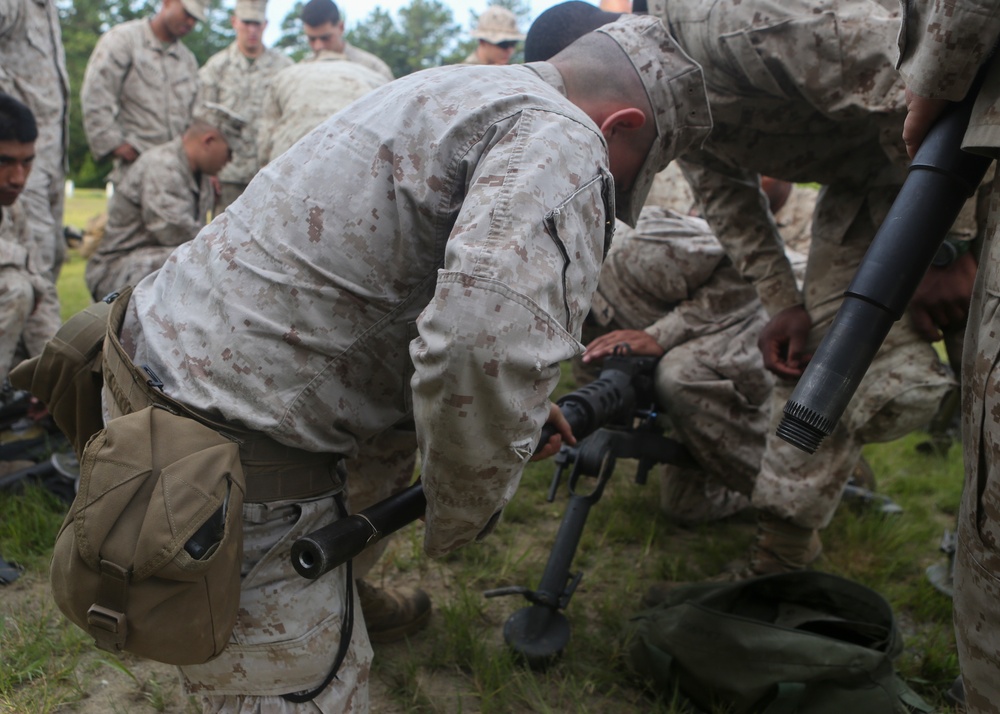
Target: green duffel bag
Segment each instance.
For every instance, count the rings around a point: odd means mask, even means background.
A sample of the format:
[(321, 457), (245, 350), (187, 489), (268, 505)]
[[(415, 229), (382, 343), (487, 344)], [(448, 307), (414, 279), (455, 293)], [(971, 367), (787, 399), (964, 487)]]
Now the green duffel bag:
[(706, 711), (725, 711), (734, 714), (905, 714), (934, 711), (897, 676), (892, 665), (903, 646), (890, 605), (877, 593), (863, 585), (829, 574), (809, 571), (768, 576), (739, 582), (709, 583), (679, 587), (665, 602), (630, 619), (628, 629), (630, 656), (635, 669), (660, 692), (672, 697), (676, 691)]

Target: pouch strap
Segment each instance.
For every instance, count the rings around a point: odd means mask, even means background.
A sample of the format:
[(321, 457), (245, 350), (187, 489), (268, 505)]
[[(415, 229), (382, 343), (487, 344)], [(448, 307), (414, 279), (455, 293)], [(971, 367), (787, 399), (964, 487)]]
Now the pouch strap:
[(155, 405), (195, 420), (239, 444), (246, 485), (245, 503), (311, 498), (343, 489), (344, 481), (336, 466), (342, 457), (337, 454), (309, 452), (279, 443), (264, 435), (209, 416), (172, 398), (163, 392), (158, 376), (147, 367), (136, 366), (122, 345), (118, 335), (124, 320), (132, 288), (125, 288), (112, 304), (108, 319), (104, 361), (104, 381), (117, 408), (124, 415)]
[(87, 611), (87, 630), (93, 636), (98, 647), (107, 651), (118, 653), (123, 651), (128, 632), (125, 611), (131, 572), (109, 561), (100, 560), (100, 586), (97, 600)]

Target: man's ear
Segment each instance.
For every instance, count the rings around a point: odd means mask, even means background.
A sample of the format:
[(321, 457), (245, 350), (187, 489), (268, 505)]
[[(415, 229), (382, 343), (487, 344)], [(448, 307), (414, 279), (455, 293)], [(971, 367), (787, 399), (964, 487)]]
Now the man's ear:
[(616, 129), (637, 130), (646, 124), (646, 117), (643, 111), (634, 107), (628, 107), (614, 112), (606, 117), (599, 127), (606, 140), (609, 140)]

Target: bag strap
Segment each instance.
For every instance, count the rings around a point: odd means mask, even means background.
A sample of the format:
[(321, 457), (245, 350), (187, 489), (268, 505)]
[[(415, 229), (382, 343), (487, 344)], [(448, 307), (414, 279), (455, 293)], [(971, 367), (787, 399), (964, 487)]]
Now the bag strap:
[[(281, 695), (284, 700), (294, 703), (302, 703), (311, 701), (330, 685), (345, 658), (353, 636), (354, 618), (354, 594), (353, 559), (346, 562), (345, 610), (339, 645), (332, 667), (322, 683), (314, 689), (300, 692)], [(334, 497), (340, 518), (346, 518), (348, 514), (342, 498), (342, 494), (338, 493)]]

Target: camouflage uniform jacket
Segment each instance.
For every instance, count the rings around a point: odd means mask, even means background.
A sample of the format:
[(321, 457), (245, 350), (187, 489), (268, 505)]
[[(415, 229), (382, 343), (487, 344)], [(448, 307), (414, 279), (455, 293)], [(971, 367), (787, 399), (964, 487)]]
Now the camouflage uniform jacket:
[(716, 333), (755, 315), (761, 307), (753, 287), (742, 279), (726, 257), (722, 247), (703, 220), (680, 215), (665, 209), (646, 207), (643, 212), (642, 230), (633, 230), (620, 222), (614, 245), (602, 268), (598, 291), (593, 300), (593, 314), (600, 324), (607, 325), (615, 318), (619, 324), (648, 325), (645, 329), (665, 351), (699, 337)]
[(25, 103), (33, 112), (40, 131), (36, 147), (38, 165), (50, 167), (53, 172), (61, 176), (64, 171), (68, 146), (68, 104), (69, 86), (56, 4), (50, 0), (0, 0), (0, 89)]
[(247, 185), (259, 169), (256, 131), (263, 109), (265, 98), (276, 74), (295, 63), (281, 52), (269, 48), (253, 60), (248, 59), (235, 43), (211, 57), (199, 71), (200, 86), (197, 103), (214, 102), (227, 107), (245, 119), (249, 125), (232, 151), (232, 158), (218, 174), (221, 181)]
[(153, 247), (175, 247), (192, 239), (205, 224), (214, 199), (214, 193), (207, 175), (196, 176), (189, 167), (188, 159), (180, 137), (142, 154), (126, 177), (116, 189), (108, 204), (108, 220), (100, 246), (88, 265), (88, 282), (99, 266), (109, 265), (138, 248)]
[[(1000, 515), (1000, 407), (997, 366), (1000, 355), (1000, 336), (997, 329), (997, 315), (1000, 310), (1000, 193), (995, 180), (989, 200), (987, 229), (968, 318), (962, 363), (962, 442), (966, 476), (958, 522), (954, 598), (956, 643), (964, 686), (964, 705), (969, 714), (995, 713), (1000, 695)], [(967, 94), (976, 73), (1000, 37), (1000, 7), (992, 0), (971, 0), (961, 3), (910, 2), (900, 44), (900, 68), (909, 89), (923, 96), (959, 101)], [(975, 103), (962, 147), (996, 158), (1000, 153), (1000, 66), (994, 58)]]
[(81, 93), (84, 126), (92, 154), (99, 159), (107, 156), (123, 143), (128, 142), (140, 153), (181, 135), (189, 125), (194, 101), (198, 90), (197, 62), (190, 50), (178, 41), (164, 47), (153, 33), (148, 19), (127, 22), (112, 28), (100, 38), (88, 62)]
[(347, 57), (348, 60), (362, 65), (383, 76), (390, 81), (394, 79), (392, 71), (388, 64), (375, 55), (345, 42), (343, 54)]
[(514, 492), (548, 414), (548, 398), (560, 375), (559, 363), (583, 351), (578, 339), (613, 226), (613, 187), (605, 142), (594, 122), (566, 98), (561, 76), (551, 64), (512, 67), (445, 67), (414, 74), (378, 88), (336, 115), (260, 171), (239, 200), (187, 244), (177, 249), (154, 279), (138, 285), (121, 335), (137, 364), (149, 364), (175, 398), (299, 448), (353, 455), (359, 443), (412, 416), (415, 423), (427, 499), (425, 551), (438, 556), (488, 531)]
[(0, 206), (0, 267), (6, 267), (27, 268), (29, 261), (29, 248), (32, 243), (26, 216), (19, 202), (15, 202), (12, 206)]
[(283, 70), (276, 76), (267, 93), (262, 111), (259, 134), (257, 141), (260, 165), (264, 165), (273, 158), (284, 152), (311, 130), (355, 100), (389, 81), (382, 75), (361, 64), (347, 60), (344, 54), (331, 51), (322, 51), (310, 58)]
[(813, 226), (837, 241), (849, 227), (871, 188), (885, 186), (892, 196), (905, 177), (906, 156), (899, 136), (905, 108), (902, 82), (892, 65), (900, 19), (873, 0), (761, 0), (751, 3), (734, 0), (650, 0), (650, 13), (663, 19), (680, 45), (704, 70), (714, 127), (702, 150), (686, 153), (682, 166), (704, 206), (704, 215), (740, 271), (753, 282), (769, 314), (802, 302), (763, 194), (758, 190), (758, 173), (795, 182), (819, 182), (840, 199), (836, 211), (819, 212)]

